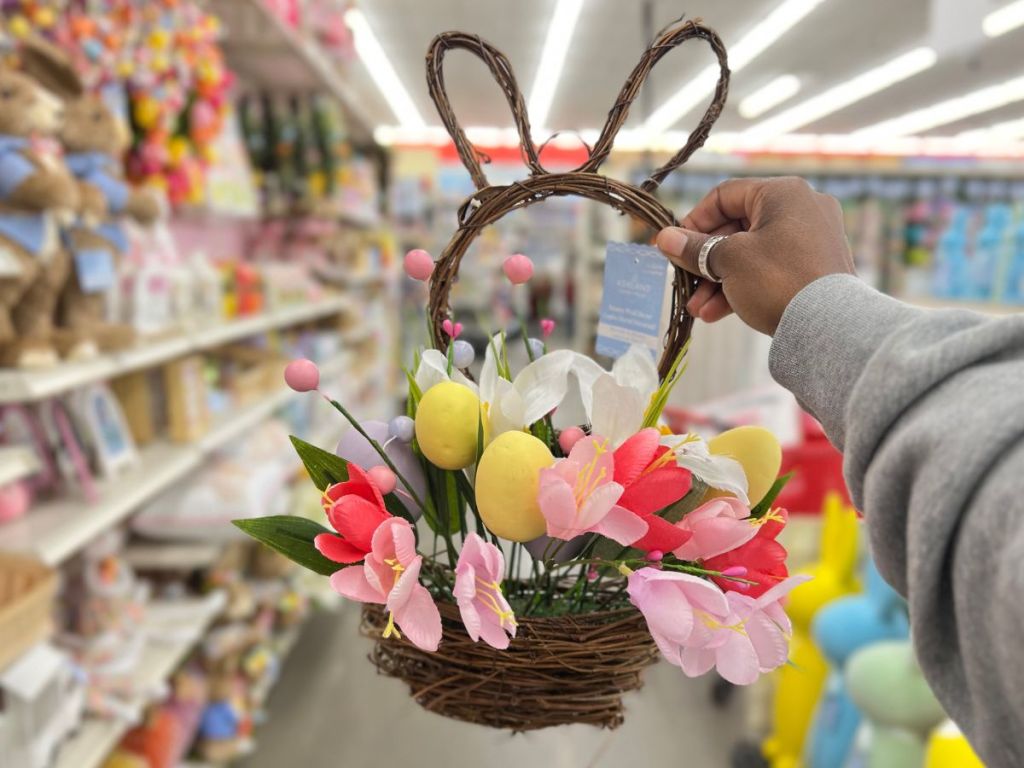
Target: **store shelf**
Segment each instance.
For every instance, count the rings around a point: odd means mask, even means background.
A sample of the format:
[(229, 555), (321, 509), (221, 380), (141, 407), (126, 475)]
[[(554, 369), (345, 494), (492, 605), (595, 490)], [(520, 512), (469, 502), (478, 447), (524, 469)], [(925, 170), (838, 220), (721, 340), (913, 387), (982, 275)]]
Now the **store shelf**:
[(254, 85), (285, 91), (328, 91), (342, 103), (349, 117), (349, 128), (357, 139), (363, 142), (372, 142), (372, 123), (367, 117), (358, 97), (343, 78), (336, 64), (327, 57), (317, 43), (290, 26), (262, 0), (213, 0), (209, 6), (224, 21), (225, 37), (222, 42), (230, 67), (245, 81)]
[(0, 446), (0, 487), (34, 474), (39, 468), (38, 460), (34, 452), (27, 447), (17, 446)]
[[(147, 631), (149, 637), (133, 679), (136, 689), (140, 692), (138, 700), (132, 703), (142, 708), (154, 700), (152, 692), (161, 690), (223, 610), (226, 603), (226, 594), (221, 590), (205, 597), (182, 601), (156, 601), (148, 608)], [(88, 717), (82, 724), (74, 736), (60, 747), (53, 768), (95, 768), (101, 765), (129, 728), (128, 724), (119, 720)]]
[[(182, 445), (160, 442), (142, 449), (136, 464), (124, 473), (99, 484), (99, 500), (92, 505), (76, 495), (40, 505), (18, 520), (6, 524), (0, 534), (0, 549), (34, 554), (47, 565), (56, 566), (90, 542), (101, 532), (118, 523), (137, 508), (199, 467), (212, 452), (220, 449), (270, 416), (297, 394), (285, 387), (261, 400), (226, 416), (195, 444)], [(343, 371), (348, 358), (344, 353), (322, 365), (321, 370), (325, 376), (335, 376)]]
[(154, 341), (147, 341), (144, 346), (82, 363), (61, 364), (51, 369), (29, 371), (9, 370), (0, 371), (0, 403), (35, 401), (56, 395), (84, 385), (148, 367), (152, 367), (185, 354), (207, 349), (246, 337), (307, 322), (343, 312), (350, 307), (350, 302), (342, 296), (333, 296), (324, 300), (288, 307), (254, 316), (221, 323), (198, 325), (172, 337)]

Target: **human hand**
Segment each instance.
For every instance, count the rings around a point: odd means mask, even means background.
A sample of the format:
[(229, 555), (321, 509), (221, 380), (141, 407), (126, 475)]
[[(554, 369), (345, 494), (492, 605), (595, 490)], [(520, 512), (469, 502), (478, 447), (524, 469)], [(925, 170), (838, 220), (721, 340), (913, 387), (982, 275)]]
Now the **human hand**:
[(711, 235), (729, 235), (712, 248), (708, 261), (709, 271), (723, 282), (702, 281), (687, 304), (687, 312), (707, 322), (716, 322), (734, 311), (746, 323), (758, 331), (773, 335), (787, 305), (802, 288), (819, 278), (834, 273), (854, 274), (854, 263), (845, 234), (841, 207), (835, 198), (814, 191), (805, 180), (794, 177), (728, 180), (714, 189), (680, 222), (682, 226), (665, 228), (658, 234), (657, 245), (672, 262), (697, 275), (700, 248)]

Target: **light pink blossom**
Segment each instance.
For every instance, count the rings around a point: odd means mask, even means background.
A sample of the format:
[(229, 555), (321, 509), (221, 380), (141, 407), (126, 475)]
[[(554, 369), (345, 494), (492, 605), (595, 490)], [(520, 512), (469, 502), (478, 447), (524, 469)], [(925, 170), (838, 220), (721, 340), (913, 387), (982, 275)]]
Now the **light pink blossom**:
[(423, 650), (436, 651), (440, 643), (442, 631), (440, 614), (429, 592), (418, 580), (423, 558), (415, 552), (415, 538), (411, 525), (405, 519), (393, 517), (381, 523), (373, 533), (370, 550), (362, 565), (352, 565), (333, 574), (330, 580), (335, 591), (347, 598), (360, 602), (384, 604), (390, 616), (383, 637), (400, 636), (398, 629), (404, 632), (412, 643)]
[(745, 544), (757, 534), (758, 526), (751, 524), (749, 508), (737, 499), (728, 497), (714, 499), (705, 503), (685, 516), (677, 523), (677, 527), (689, 531), (694, 535), (673, 552), (681, 560), (696, 561), (716, 556), (732, 550)]
[(506, 649), (511, 641), (508, 635), (515, 636), (517, 624), (512, 610), (502, 592), (500, 583), (505, 569), (504, 557), (500, 549), (492, 544), (488, 543), (476, 533), (471, 533), (465, 539), (458, 561), (453, 593), (458, 604), (463, 622), (470, 637), (476, 642), (481, 638), (489, 645), (497, 649)]
[(714, 667), (727, 681), (740, 685), (752, 684), (759, 675), (781, 666), (787, 659), (791, 624), (780, 603), (785, 594), (809, 577), (791, 577), (756, 599), (736, 592), (724, 593), (713, 583), (689, 574), (643, 567), (630, 574), (627, 587), (632, 603), (643, 613), (652, 636), (668, 662), (681, 668), (687, 676), (694, 677), (704, 674)]
[(714, 667), (724, 679), (738, 685), (747, 685), (755, 682), (760, 675), (782, 666), (788, 660), (789, 642), (792, 632), (791, 623), (780, 602), (794, 588), (812, 577), (804, 575), (787, 578), (756, 598), (734, 591), (725, 594), (729, 612), (723, 616), (698, 611), (690, 641), (680, 654), (679, 661), (684, 673), (691, 677), (702, 675)]
[(614, 480), (614, 458), (608, 440), (597, 436), (590, 436), (575, 442), (568, 457), (539, 472), (538, 504), (547, 524), (547, 532), (550, 537), (568, 540), (585, 533), (599, 533), (627, 546), (647, 534), (648, 524), (632, 513), (616, 504), (625, 488)]

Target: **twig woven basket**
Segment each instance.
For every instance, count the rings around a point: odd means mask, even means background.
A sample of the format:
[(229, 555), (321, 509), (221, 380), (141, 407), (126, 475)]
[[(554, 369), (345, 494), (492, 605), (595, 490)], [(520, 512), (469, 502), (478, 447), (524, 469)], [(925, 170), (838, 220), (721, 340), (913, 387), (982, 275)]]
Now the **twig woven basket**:
[[(626, 80), (586, 161), (572, 171), (555, 173), (544, 168), (535, 145), (524, 100), (506, 56), (478, 36), (459, 32), (446, 32), (434, 38), (426, 57), (428, 90), (477, 190), (459, 209), (457, 229), (438, 260), (430, 280), (428, 315), (437, 348), (448, 346), (443, 324), (450, 315), (448, 298), (464, 255), (481, 231), (507, 214), (555, 196), (577, 196), (596, 200), (656, 228), (677, 224), (674, 215), (652, 195), (662, 180), (704, 144), (726, 101), (730, 76), (725, 48), (717, 34), (698, 19), (672, 24), (656, 37)], [(443, 636), (438, 652), (426, 653), (402, 638), (382, 636), (388, 623), (386, 612), (374, 604), (363, 608), (362, 632), (376, 641), (370, 658), (381, 673), (406, 681), (416, 701), (430, 711), (464, 721), (521, 732), (576, 722), (614, 729), (623, 722), (623, 693), (642, 687), (641, 673), (659, 654), (642, 615), (631, 607), (578, 614), (518, 617), (517, 635), (505, 651), (470, 639), (454, 603), (440, 602)], [(705, 40), (718, 62), (720, 74), (711, 103), (683, 146), (638, 187), (598, 173), (647, 75), (667, 52), (690, 39)], [(489, 160), (471, 144), (457, 120), (445, 88), (442, 64), (447, 50), (462, 49), (482, 59), (494, 77), (511, 109), (528, 177), (505, 186), (489, 185), (481, 164)], [(689, 338), (693, 322), (684, 307), (696, 284), (695, 277), (676, 267), (668, 331), (660, 364), (662, 378), (668, 373)]]
[(362, 633), (376, 641), (370, 659), (381, 673), (407, 682), (412, 697), (425, 709), (450, 718), (520, 732), (580, 722), (612, 729), (623, 723), (623, 694), (642, 687), (642, 671), (657, 659), (658, 651), (642, 616), (631, 608), (576, 615), (518, 618), (518, 632), (507, 650), (497, 650), (484, 643), (475, 643), (468, 637), (455, 604), (439, 603), (444, 635), (439, 651), (429, 654), (404, 639), (381, 637), (388, 618), (381, 606), (367, 605), (363, 608)]

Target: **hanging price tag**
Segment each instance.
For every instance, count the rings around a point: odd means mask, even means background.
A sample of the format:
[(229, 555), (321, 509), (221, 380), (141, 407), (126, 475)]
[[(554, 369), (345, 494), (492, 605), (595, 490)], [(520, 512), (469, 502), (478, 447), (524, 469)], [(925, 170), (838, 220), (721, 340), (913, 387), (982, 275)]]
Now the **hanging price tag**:
[(74, 254), (76, 270), (80, 287), (84, 293), (95, 293), (105, 291), (114, 285), (116, 279), (113, 256), (110, 251), (104, 249), (79, 250)]
[(646, 346), (656, 354), (661, 350), (667, 325), (667, 308), (671, 284), (669, 263), (656, 247), (613, 242), (608, 244), (604, 270), (603, 292), (599, 318), (596, 349), (599, 354), (615, 357), (623, 355), (633, 343)]

